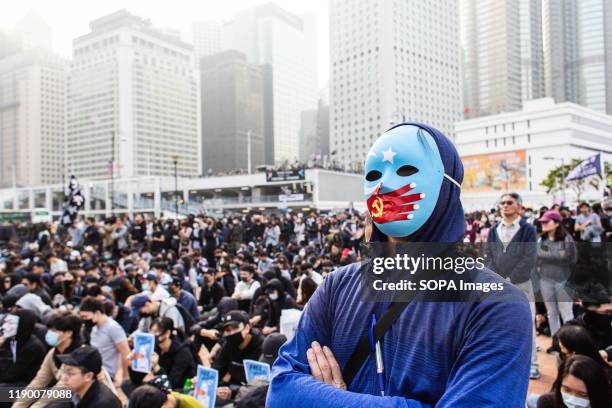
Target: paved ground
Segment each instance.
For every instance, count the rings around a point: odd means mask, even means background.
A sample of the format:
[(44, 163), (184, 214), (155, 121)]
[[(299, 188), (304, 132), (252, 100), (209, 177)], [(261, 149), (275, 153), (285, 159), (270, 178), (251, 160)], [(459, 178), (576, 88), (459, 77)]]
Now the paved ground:
[(539, 380), (530, 380), (528, 394), (542, 394), (549, 391), (557, 375), (556, 354), (546, 354), (546, 350), (551, 344), (551, 338), (546, 336), (539, 335), (537, 338), (537, 342), (540, 348), (538, 352), (538, 360), (540, 367), (540, 372), (541, 376)]

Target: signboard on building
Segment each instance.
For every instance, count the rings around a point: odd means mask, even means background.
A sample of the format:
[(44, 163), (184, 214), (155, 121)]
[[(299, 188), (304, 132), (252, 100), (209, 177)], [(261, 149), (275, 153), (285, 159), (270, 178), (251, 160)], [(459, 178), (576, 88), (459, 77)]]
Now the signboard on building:
[(280, 194), (279, 197), (279, 201), (282, 202), (291, 202), (304, 201), (304, 194)]
[(507, 152), (467, 156), (462, 157), (464, 168), (464, 177), (462, 185), (462, 191), (467, 192), (485, 192), (511, 190), (524, 190), (528, 188), (526, 153), (525, 149)]
[(266, 182), (286, 181), (290, 181), (305, 180), (305, 168), (297, 168), (299, 169), (280, 170), (270, 169), (266, 170)]

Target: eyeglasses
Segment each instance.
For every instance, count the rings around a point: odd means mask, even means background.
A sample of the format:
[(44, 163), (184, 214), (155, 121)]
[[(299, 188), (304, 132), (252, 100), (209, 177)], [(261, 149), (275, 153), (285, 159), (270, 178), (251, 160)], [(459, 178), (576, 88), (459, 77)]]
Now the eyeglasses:
[(501, 200), (500, 205), (514, 205), (515, 203), (515, 201), (509, 200), (507, 201), (502, 201)]

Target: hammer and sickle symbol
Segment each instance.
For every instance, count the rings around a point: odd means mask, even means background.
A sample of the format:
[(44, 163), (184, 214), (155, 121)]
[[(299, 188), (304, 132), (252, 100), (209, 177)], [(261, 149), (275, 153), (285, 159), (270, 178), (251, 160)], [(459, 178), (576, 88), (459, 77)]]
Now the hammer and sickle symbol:
[(380, 197), (377, 197), (373, 202), (371, 206), (375, 211), (371, 214), (373, 218), (382, 217), (384, 208), (383, 201)]

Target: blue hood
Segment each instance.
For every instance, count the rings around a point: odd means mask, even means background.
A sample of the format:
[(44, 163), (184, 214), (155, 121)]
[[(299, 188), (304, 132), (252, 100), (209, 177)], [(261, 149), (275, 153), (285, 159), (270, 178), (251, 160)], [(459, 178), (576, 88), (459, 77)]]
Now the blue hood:
[[(462, 240), (465, 232), (464, 213), (460, 199), (460, 188), (447, 179), (444, 178), (435, 208), (430, 217), (424, 225), (410, 236), (410, 242), (437, 242), (452, 243)], [(430, 134), (437, 145), (444, 167), (444, 172), (460, 184), (462, 183), (464, 174), (462, 161), (452, 141), (438, 130), (425, 124), (413, 122), (407, 122), (393, 126), (390, 130), (400, 126), (410, 125), (419, 127)], [(388, 239), (373, 223), (372, 242), (382, 242)]]

